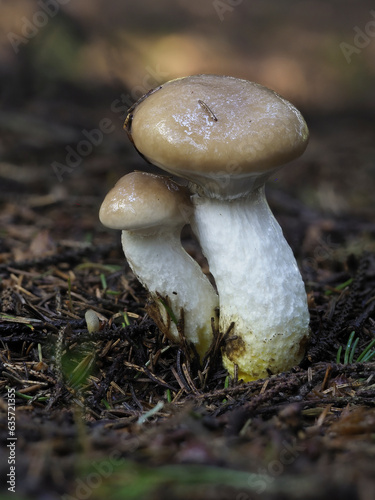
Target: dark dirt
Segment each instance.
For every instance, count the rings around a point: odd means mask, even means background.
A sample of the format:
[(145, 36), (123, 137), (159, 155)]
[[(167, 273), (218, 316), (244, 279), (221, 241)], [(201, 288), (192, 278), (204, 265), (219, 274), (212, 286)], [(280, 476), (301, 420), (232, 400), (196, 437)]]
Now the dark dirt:
[[(131, 150), (119, 115), (109, 112), (110, 103), (125, 90), (121, 83), (90, 82), (89, 86), (59, 77), (50, 81), (33, 69), (33, 44), (29, 44), (14, 67), (2, 63), (0, 139), (0, 409), (0, 467), (2, 498), (51, 500), (64, 499), (210, 499), (237, 500), (312, 499), (373, 500), (375, 493), (375, 361), (357, 361), (359, 356), (375, 337), (375, 266), (374, 175), (375, 153), (374, 106), (356, 98), (331, 110), (305, 102), (304, 114), (311, 130), (311, 141), (304, 156), (272, 178), (267, 187), (268, 200), (295, 254), (306, 285), (311, 317), (311, 337), (303, 363), (290, 371), (251, 383), (229, 380), (220, 362), (220, 336), (202, 367), (187, 345), (177, 346), (164, 337), (146, 313), (146, 292), (133, 276), (123, 256), (119, 234), (100, 225), (97, 212), (106, 193), (120, 176), (135, 169), (155, 171)], [(50, 163), (66, 161), (66, 144), (76, 145), (83, 139), (82, 130), (94, 130), (103, 117), (110, 117), (114, 128), (97, 148), (58, 180)], [(183, 232), (184, 246), (208, 273), (207, 264), (188, 227)], [(10, 473), (11, 438), (16, 437), (16, 493), (9, 492), (5, 477)], [(100, 320), (100, 330), (89, 334), (84, 316), (87, 309), (95, 310)], [(77, 40), (90, 40), (88, 24), (73, 30)], [(11, 436), (13, 411), (8, 396), (15, 398), (15, 436)], [(351, 359), (346, 348), (349, 338), (358, 339)], [(70, 15), (63, 21), (76, 28)]]

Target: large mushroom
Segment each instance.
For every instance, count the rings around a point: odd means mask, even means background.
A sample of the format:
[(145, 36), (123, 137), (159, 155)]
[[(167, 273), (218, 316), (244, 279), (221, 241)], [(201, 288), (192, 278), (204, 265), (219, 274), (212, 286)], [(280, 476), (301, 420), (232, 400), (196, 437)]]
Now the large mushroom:
[(239, 379), (253, 380), (289, 369), (301, 361), (309, 334), (309, 317), (305, 288), (292, 251), (285, 239), (279, 225), (270, 210), (265, 197), (264, 184), (272, 172), (304, 153), (308, 140), (308, 129), (302, 116), (292, 104), (273, 91), (255, 83), (231, 77), (212, 75), (197, 75), (167, 82), (133, 108), (127, 120), (128, 132), (137, 150), (150, 162), (169, 172), (189, 180), (195, 209), (192, 224), (216, 282), (220, 304), (220, 329), (224, 332), (232, 328), (223, 352), (223, 363), (232, 375), (237, 364)]
[(179, 339), (178, 323), (183, 319), (183, 328), (186, 338), (194, 344), (198, 353), (203, 357), (212, 340), (212, 330), (211, 317), (216, 321), (218, 304), (218, 297), (214, 289), (198, 264), (184, 249), (181, 244), (181, 230), (186, 223), (188, 214), (193, 210), (187, 189), (174, 182), (169, 178), (137, 171), (123, 176), (106, 196), (100, 208), (99, 217), (102, 223), (108, 227), (122, 230), (122, 246), (129, 265), (139, 280), (150, 292), (151, 300), (148, 310), (163, 332), (178, 343)]

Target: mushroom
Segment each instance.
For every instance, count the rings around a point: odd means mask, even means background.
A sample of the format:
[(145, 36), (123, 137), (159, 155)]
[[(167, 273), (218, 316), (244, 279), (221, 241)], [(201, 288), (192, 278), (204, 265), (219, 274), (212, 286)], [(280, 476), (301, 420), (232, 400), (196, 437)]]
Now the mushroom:
[(89, 333), (94, 333), (99, 331), (100, 329), (100, 324), (99, 319), (95, 311), (91, 309), (88, 309), (85, 313), (85, 317), (87, 328)]
[(133, 108), (126, 122), (128, 131), (137, 150), (149, 161), (167, 171), (190, 180), (194, 213), (191, 222), (216, 282), (220, 304), (220, 331), (229, 332), (223, 351), (223, 363), (232, 376), (238, 366), (238, 377), (246, 381), (260, 378), (289, 369), (300, 362), (303, 357), (309, 333), (309, 316), (305, 289), (294, 255), (266, 201), (264, 185), (268, 177), (284, 164), (301, 155), (305, 149), (308, 141), (308, 129), (302, 116), (292, 104), (273, 91), (255, 83), (231, 77), (214, 75), (197, 75), (167, 82)]
[(149, 290), (152, 301), (148, 309), (161, 331), (175, 341), (179, 341), (178, 323), (182, 318), (185, 337), (194, 344), (199, 354), (202, 358), (211, 343), (212, 335), (211, 318), (217, 318), (218, 297), (213, 287), (199, 265), (182, 247), (180, 237), (181, 231), (187, 220), (187, 213), (191, 212), (192, 206), (187, 189), (177, 184), (167, 177), (141, 172), (133, 172), (122, 177), (107, 195), (102, 203), (99, 214), (100, 221), (107, 227), (122, 230), (122, 246), (129, 265), (141, 283)]

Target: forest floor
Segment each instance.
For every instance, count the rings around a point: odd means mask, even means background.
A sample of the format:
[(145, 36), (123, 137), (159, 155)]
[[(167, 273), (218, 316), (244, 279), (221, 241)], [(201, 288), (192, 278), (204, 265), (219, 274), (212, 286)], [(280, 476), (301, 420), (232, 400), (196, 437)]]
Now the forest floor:
[[(146, 293), (127, 266), (120, 245), (120, 235), (100, 226), (97, 213), (105, 192), (126, 171), (146, 167), (127, 150), (125, 137), (113, 133), (102, 149), (93, 152), (75, 172), (64, 174), (64, 182), (57, 182), (50, 165), (58, 149), (65, 157), (64, 144), (80, 140), (79, 130), (89, 125), (77, 119), (76, 128), (66, 128), (50, 119), (30, 120), (27, 130), (22, 129), (19, 113), (10, 111), (1, 124), (4, 151), (0, 172), (1, 213), (0, 254), (0, 419), (2, 498), (18, 499), (166, 499), (325, 499), (373, 500), (375, 491), (375, 362), (362, 357), (375, 338), (375, 224), (369, 200), (373, 200), (373, 190), (362, 170), (354, 187), (351, 182), (353, 164), (369, 165), (375, 157), (371, 116), (311, 117), (312, 142), (293, 176), (284, 177), (289, 183), (287, 190), (271, 181), (268, 190), (269, 202), (296, 256), (306, 285), (311, 319), (311, 340), (303, 363), (290, 371), (251, 383), (229, 380), (221, 364), (219, 343), (202, 367), (187, 349), (166, 340), (145, 312)], [(208, 270), (196, 242), (187, 229), (183, 239), (186, 250)], [(100, 319), (100, 330), (89, 334), (84, 312), (92, 308)], [(319, 192), (326, 211), (313, 204), (318, 177), (327, 189)], [(69, 116), (84, 116), (78, 105), (70, 102)], [(11, 490), (13, 457), (16, 469), (16, 495)], [(76, 103), (86, 98), (79, 94)]]

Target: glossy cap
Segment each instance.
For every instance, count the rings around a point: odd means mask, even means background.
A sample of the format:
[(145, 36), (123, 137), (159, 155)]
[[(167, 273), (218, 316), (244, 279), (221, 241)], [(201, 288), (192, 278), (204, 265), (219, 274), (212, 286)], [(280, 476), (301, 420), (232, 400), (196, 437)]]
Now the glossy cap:
[(268, 175), (283, 164), (300, 156), (305, 149), (308, 141), (308, 129), (302, 115), (292, 104), (270, 89), (249, 81), (226, 76), (210, 75), (196, 75), (170, 81), (144, 97), (131, 111), (126, 122), (129, 134), (136, 148), (148, 161), (176, 175), (189, 179), (205, 188), (213, 181), (218, 186), (219, 196), (239, 196), (248, 188), (243, 186), (243, 179), (260, 177), (263, 183)]
[(174, 226), (186, 223), (186, 216), (191, 208), (191, 203), (187, 189), (177, 184), (167, 177), (136, 171), (123, 176), (109, 192), (102, 203), (99, 213), (99, 218), (103, 225), (113, 229), (133, 231), (161, 226)]

